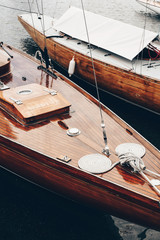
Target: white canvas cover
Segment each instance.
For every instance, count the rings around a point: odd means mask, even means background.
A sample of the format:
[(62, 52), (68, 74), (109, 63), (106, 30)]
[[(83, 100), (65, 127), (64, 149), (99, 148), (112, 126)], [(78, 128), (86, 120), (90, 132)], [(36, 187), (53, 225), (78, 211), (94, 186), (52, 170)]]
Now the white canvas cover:
[[(111, 19), (86, 11), (85, 10), (85, 15), (86, 19), (87, 27), (89, 34), (89, 42), (94, 45), (109, 51), (125, 58), (131, 60), (149, 44), (152, 40), (158, 36), (158, 34), (154, 32), (148, 31), (131, 25)], [(88, 42), (87, 34), (85, 24), (85, 20), (83, 12), (80, 8), (70, 7), (64, 14), (64, 15), (57, 20), (54, 26), (55, 29), (75, 38), (83, 41)]]

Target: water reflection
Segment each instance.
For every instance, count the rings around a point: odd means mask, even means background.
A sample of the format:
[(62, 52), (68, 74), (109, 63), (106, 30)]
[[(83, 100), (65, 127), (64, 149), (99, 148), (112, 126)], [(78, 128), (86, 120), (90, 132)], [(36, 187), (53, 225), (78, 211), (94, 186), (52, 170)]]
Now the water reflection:
[[(104, 215), (93, 211), (87, 208), (81, 206), (73, 202), (69, 201), (31, 184), (8, 173), (2, 169), (0, 169), (1, 202), (0, 211), (1, 212), (1, 229), (3, 229), (3, 237), (1, 233), (2, 239), (21, 239), (25, 240), (32, 239), (36, 240), (47, 239), (81, 239), (85, 240), (94, 239), (92, 240), (111, 239), (118, 240), (122, 239), (117, 228), (114, 224), (113, 219), (108, 215)], [(3, 183), (5, 180), (5, 188)], [(2, 218), (5, 213), (5, 218)]]
[(34, 56), (37, 50), (39, 50), (38, 46), (36, 44), (32, 39), (28, 37), (29, 38), (22, 38), (20, 39), (21, 49), (28, 54)]

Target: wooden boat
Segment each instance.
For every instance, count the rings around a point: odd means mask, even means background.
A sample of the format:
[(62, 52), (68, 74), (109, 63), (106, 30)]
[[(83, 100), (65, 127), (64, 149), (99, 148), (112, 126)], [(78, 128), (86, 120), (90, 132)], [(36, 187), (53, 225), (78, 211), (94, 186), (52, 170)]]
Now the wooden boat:
[[(5, 75), (6, 77), (1, 78), (0, 91), (0, 151), (1, 155), (0, 162), (0, 166), (28, 180), (41, 186), (87, 206), (102, 210), (110, 214), (115, 215), (134, 222), (160, 230), (160, 187), (152, 183), (152, 179), (151, 172), (147, 175), (147, 170), (157, 174), (154, 178), (158, 181), (160, 169), (160, 154), (158, 150), (121, 119), (106, 107), (82, 89), (53, 69), (47, 69), (43, 66), (39, 66), (39, 61), (9, 46), (5, 46), (5, 50), (13, 57), (12, 60), (0, 49), (0, 54), (1, 58), (0, 73), (1, 77)], [(142, 159), (147, 169), (136, 173), (131, 171), (131, 166), (125, 166), (118, 163), (120, 158), (126, 154), (134, 154), (134, 162), (137, 158)]]
[(138, 3), (145, 7), (146, 7), (151, 10), (157, 13), (158, 14), (160, 14), (160, 1), (158, 0), (137, 0)]
[(86, 11), (86, 16), (90, 41), (88, 40), (84, 24), (84, 17), (82, 11), (72, 6), (61, 18), (57, 20), (50, 17), (33, 13), (31, 14), (24, 14), (17, 16), (20, 22), (40, 48), (43, 52), (47, 45), (48, 54), (52, 60), (62, 66), (66, 71), (69, 70), (70, 75), (74, 73), (75, 75), (91, 84), (94, 84), (94, 75), (92, 69), (91, 53), (94, 60), (94, 66), (99, 88), (126, 100), (160, 114), (160, 80), (159, 76), (160, 52), (160, 45), (158, 37), (158, 34), (146, 30), (142, 29), (94, 14)]

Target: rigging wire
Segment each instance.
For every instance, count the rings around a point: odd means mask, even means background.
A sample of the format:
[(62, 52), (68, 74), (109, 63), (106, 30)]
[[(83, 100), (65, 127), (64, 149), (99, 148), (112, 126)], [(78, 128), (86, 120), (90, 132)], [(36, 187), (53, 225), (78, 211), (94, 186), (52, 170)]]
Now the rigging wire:
[[(145, 34), (147, 21), (147, 4), (146, 6), (146, 12), (145, 16), (144, 27), (142, 39), (142, 47), (144, 47)], [(143, 50), (142, 53), (141, 60), (142, 62), (143, 56)], [(142, 63), (141, 65), (141, 74), (142, 72)]]
[(42, 21), (43, 19), (42, 23), (42, 27), (44, 38), (45, 48), (46, 46), (46, 42), (45, 29), (45, 25), (44, 14), (43, 1), (44, 0), (41, 0), (41, 6), (42, 10), (41, 8), (42, 12)]
[(28, 0), (28, 4), (31, 16), (33, 26), (34, 30), (35, 38), (37, 41), (37, 36), (34, 23), (33, 17), (32, 13), (33, 13), (31, 10), (31, 6), (29, 0)]
[[(14, 10), (25, 12), (30, 13), (30, 10), (26, 10), (12, 7), (1, 4), (0, 3), (0, 7), (2, 7)], [(34, 12), (32, 13), (36, 13), (38, 12)]]
[(97, 80), (95, 69), (92, 53), (89, 34), (87, 23), (86, 16), (84, 8), (83, 0), (81, 0), (82, 9), (83, 13), (85, 26), (86, 30), (87, 37), (89, 48), (90, 55), (92, 63), (93, 73), (95, 82), (96, 90), (99, 106), (101, 121), (101, 125), (103, 133), (104, 142), (105, 144), (105, 148), (103, 149), (103, 153), (107, 155), (108, 156), (110, 155), (109, 150), (107, 143), (108, 142), (107, 140), (107, 136), (105, 128), (104, 117), (103, 119), (102, 109), (101, 105), (99, 92)]
[[(139, 66), (141, 66), (140, 70), (140, 74), (142, 74), (142, 65), (143, 55), (143, 51), (145, 36), (146, 29), (147, 17), (147, 13), (146, 15), (147, 11), (147, 6), (146, 4), (145, 13), (145, 17), (143, 30), (142, 37), (140, 42), (139, 51), (140, 53), (140, 49), (142, 49), (141, 53), (139, 54), (137, 60), (141, 59), (139, 60), (141, 60), (141, 65)], [(136, 65), (135, 67), (135, 72), (136, 70)]]
[[(29, 10), (30, 10), (29, 13), (31, 13), (32, 23), (35, 30), (34, 20), (32, 14), (32, 13), (36, 13), (38, 16), (43, 15), (43, 6), (42, 8), (42, 12), (40, 12), (40, 7), (39, 9), (38, 1), (36, 0), (34, 1), (36, 2), (37, 12), (32, 11), (32, 9), (31, 5), (32, 3), (33, 5), (34, 0), (32, 2), (31, 4), (30, 1), (28, 0)], [(41, 25), (43, 33), (44, 35), (44, 26), (42, 25), (42, 21), (41, 21)], [(41, 20), (41, 16), (40, 18), (39, 16), (39, 20)]]
[[(37, 0), (36, 0), (36, 4), (39, 16), (39, 20), (40, 20), (43, 33), (45, 39), (45, 34), (44, 21), (43, 7), (42, 1), (41, 3), (42, 11), (40, 14), (40, 10)], [(41, 15), (43, 18), (43, 23), (42, 20)]]
[(38, 10), (38, 14), (41, 15), (39, 8), (39, 6), (37, 0), (36, 0), (37, 10)]
[[(44, 39), (44, 58), (46, 65), (47, 70), (49, 66), (49, 60), (48, 53), (46, 45), (46, 41), (45, 30), (44, 22), (43, 5), (43, 0), (41, 0), (41, 3), (42, 13), (40, 14), (40, 10), (37, 0), (36, 1), (38, 13), (36, 13), (41, 15), (42, 15), (42, 19), (41, 17), (38, 17), (40, 21), (43, 33)], [(29, 0), (28, 1), (28, 3), (30, 11), (32, 22), (34, 30), (35, 38), (37, 42), (38, 38), (37, 40), (37, 34), (35, 29), (37, 28), (35, 28), (34, 19), (32, 14), (33, 12), (31, 10), (31, 5)]]
[(44, 58), (46, 65), (47, 70), (49, 67), (49, 58), (47, 48), (47, 43), (45, 31), (45, 24), (44, 13), (43, 0), (41, 0), (42, 15), (42, 20), (44, 21), (41, 22), (42, 26), (43, 33), (44, 39)]

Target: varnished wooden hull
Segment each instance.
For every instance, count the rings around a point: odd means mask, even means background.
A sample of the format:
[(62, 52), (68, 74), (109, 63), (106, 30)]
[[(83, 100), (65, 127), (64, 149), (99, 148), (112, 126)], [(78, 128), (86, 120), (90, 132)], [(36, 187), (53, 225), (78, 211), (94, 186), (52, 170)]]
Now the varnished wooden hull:
[(126, 190), (109, 182), (106, 182), (93, 176), (88, 177), (88, 174), (83, 172), (79, 173), (78, 171), (53, 160), (45, 157), (39, 153), (34, 153), (25, 149), (21, 149), (18, 145), (10, 148), (6, 147), (7, 141), (1, 139), (1, 153), (3, 153), (1, 159), (1, 165), (6, 168), (22, 177), (47, 189), (66, 197), (79, 203), (104, 212), (105, 213), (114, 215), (133, 222), (139, 224), (158, 230), (160, 230), (159, 218), (160, 218), (159, 206), (154, 204), (151, 200), (149, 201), (143, 197), (136, 196), (136, 194), (132, 194)]
[[(102, 62), (94, 59), (95, 70), (99, 88), (100, 88), (133, 103), (153, 111), (160, 113), (160, 81), (155, 79), (136, 74), (130, 71), (125, 70)], [(75, 70), (75, 74), (86, 81), (94, 85), (94, 77), (92, 67), (92, 62), (90, 57), (84, 55), (64, 46), (56, 42), (53, 38), (48, 38), (50, 39), (46, 39), (46, 43), (48, 51), (49, 56), (56, 62), (64, 68), (68, 70), (69, 63), (73, 56), (75, 56), (76, 67)], [(28, 24), (19, 16), (19, 20), (24, 27), (33, 39), (42, 50), (44, 50), (44, 36), (40, 32), (33, 28)]]
[[(7, 83), (11, 87), (19, 86), (34, 82), (57, 89), (62, 92), (71, 103), (72, 107), (69, 117), (58, 116), (47, 119), (42, 123), (38, 123), (32, 126), (25, 127), (21, 125), (1, 110), (0, 111), (0, 122), (1, 126), (0, 133), (0, 165), (5, 168), (41, 186), (89, 206), (100, 209), (106, 212), (152, 228), (160, 230), (160, 216), (159, 197), (148, 184), (138, 175), (134, 175), (119, 166), (107, 173), (95, 175), (81, 170), (78, 166), (78, 162), (79, 158), (87, 154), (101, 152), (104, 144), (101, 138), (99, 116), (98, 101), (77, 86), (64, 77), (57, 73), (63, 80), (59, 79), (55, 80), (39, 70), (37, 70), (37, 64), (31, 59), (15, 51), (10, 49), (14, 58), (12, 63), (14, 67), (12, 80)], [(104, 118), (107, 123), (107, 133), (111, 154), (110, 159), (114, 162), (118, 161), (114, 150), (117, 145), (124, 142), (133, 142), (143, 144), (146, 148), (146, 153), (144, 160), (147, 167), (154, 171), (159, 172), (160, 168), (159, 155), (159, 151), (150, 144), (134, 130), (103, 105), (102, 106)], [(67, 137), (66, 130), (58, 123), (62, 121), (68, 126), (79, 127), (83, 133), (76, 137)], [(71, 157), (71, 162), (67, 163), (57, 160), (57, 157), (62, 154)], [(26, 81), (22, 81), (22, 77), (26, 76)]]

